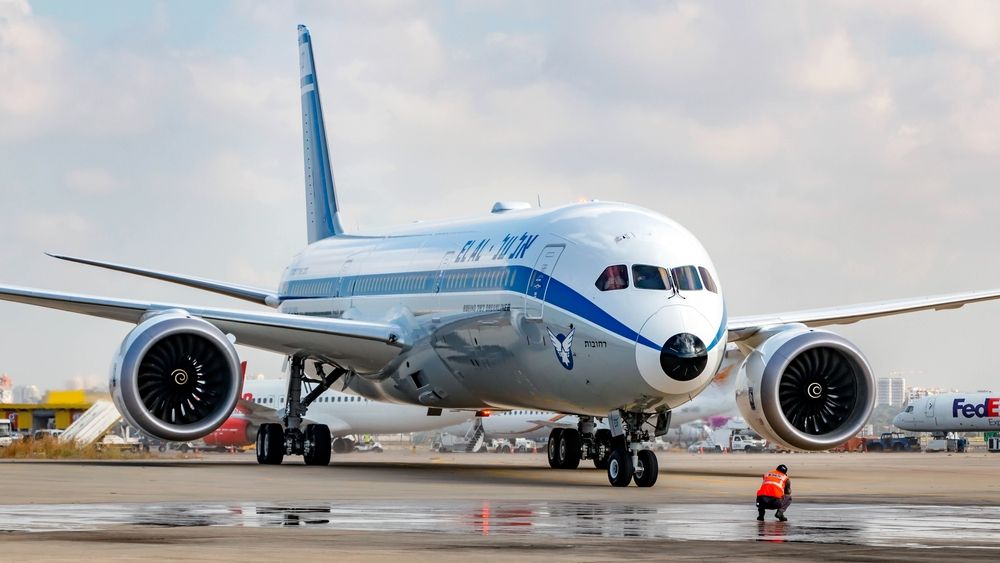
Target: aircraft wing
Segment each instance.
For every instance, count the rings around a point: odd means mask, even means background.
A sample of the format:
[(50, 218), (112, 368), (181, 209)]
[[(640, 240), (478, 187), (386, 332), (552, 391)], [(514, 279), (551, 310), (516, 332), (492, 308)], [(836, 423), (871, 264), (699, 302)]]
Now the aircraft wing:
[(287, 355), (302, 354), (331, 360), (361, 372), (373, 372), (381, 369), (401, 352), (408, 344), (403, 341), (401, 328), (394, 324), (301, 316), (268, 311), (263, 312), (197, 307), (106, 298), (7, 286), (0, 286), (0, 299), (131, 323), (138, 324), (146, 313), (174, 309), (181, 309), (214, 325), (223, 332), (235, 335), (236, 343)]
[(62, 255), (46, 253), (51, 257), (63, 260), (141, 276), (195, 288), (274, 307), (279, 303), (279, 298), (275, 292), (247, 286), (154, 270), (140, 268), (119, 264)]
[(970, 303), (1000, 299), (1000, 290), (989, 290), (889, 301), (875, 302), (857, 305), (798, 311), (775, 314), (730, 318), (727, 325), (730, 342), (742, 340), (751, 336), (763, 327), (794, 323), (800, 323), (812, 327), (842, 324), (850, 324), (863, 320), (920, 311), (955, 309)]

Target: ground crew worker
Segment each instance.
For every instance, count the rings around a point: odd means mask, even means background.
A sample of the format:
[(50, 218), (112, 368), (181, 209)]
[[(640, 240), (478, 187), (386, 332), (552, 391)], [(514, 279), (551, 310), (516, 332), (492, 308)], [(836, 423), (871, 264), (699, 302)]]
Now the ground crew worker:
[(775, 517), (782, 522), (787, 521), (784, 512), (792, 502), (790, 480), (787, 474), (788, 468), (783, 463), (774, 470), (763, 474), (763, 482), (757, 492), (756, 504), (758, 511), (757, 521), (764, 521), (765, 510), (776, 509)]

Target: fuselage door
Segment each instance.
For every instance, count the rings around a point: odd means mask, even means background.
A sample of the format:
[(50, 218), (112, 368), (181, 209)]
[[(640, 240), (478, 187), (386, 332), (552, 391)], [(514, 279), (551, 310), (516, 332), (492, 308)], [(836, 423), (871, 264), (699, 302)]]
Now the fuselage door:
[(545, 300), (550, 282), (557, 263), (566, 245), (549, 245), (543, 248), (536, 262), (527, 286), (525, 298), (525, 317), (529, 319), (541, 319), (543, 315)]
[(933, 397), (928, 397), (926, 401), (925, 412), (925, 418), (934, 418), (934, 404), (935, 402)]
[(435, 293), (440, 293), (441, 291), (445, 273), (449, 266), (452, 262), (456, 253), (453, 251), (449, 251), (443, 257), (439, 266), (439, 270), (434, 288)]

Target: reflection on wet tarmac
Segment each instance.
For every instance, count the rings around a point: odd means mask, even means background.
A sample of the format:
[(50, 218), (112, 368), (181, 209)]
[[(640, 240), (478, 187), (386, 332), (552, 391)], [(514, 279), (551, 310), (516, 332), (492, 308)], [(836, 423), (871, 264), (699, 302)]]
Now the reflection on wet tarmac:
[(394, 504), (379, 502), (320, 502), (304, 504), (244, 503), (205, 503), (53, 505), (0, 505), (0, 532), (37, 532), (105, 529), (122, 525), (177, 527), (202, 526), (246, 527), (320, 527), (347, 530), (468, 533), (487, 535), (523, 534), (565, 538), (582, 536), (655, 538), (694, 540), (833, 543), (909, 547), (977, 547), (1000, 550), (1000, 508), (981, 506), (802, 504), (791, 507), (788, 523), (773, 521), (757, 522), (752, 504), (663, 505), (554, 502), (479, 501), (424, 504)]

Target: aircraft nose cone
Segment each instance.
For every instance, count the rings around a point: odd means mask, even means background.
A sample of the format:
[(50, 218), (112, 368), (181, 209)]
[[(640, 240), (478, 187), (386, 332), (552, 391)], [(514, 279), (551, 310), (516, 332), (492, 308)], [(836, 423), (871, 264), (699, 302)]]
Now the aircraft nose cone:
[(650, 317), (639, 332), (636, 348), (636, 362), (643, 379), (657, 390), (669, 395), (684, 395), (698, 392), (711, 375), (722, 348), (716, 346), (714, 351), (707, 348), (717, 330), (697, 308), (683, 304), (672, 304), (662, 308)]
[(708, 361), (708, 353), (704, 342), (697, 336), (691, 333), (683, 332), (670, 337), (663, 346), (660, 355), (660, 364), (665, 374), (674, 380), (686, 382), (696, 378), (704, 371)]

